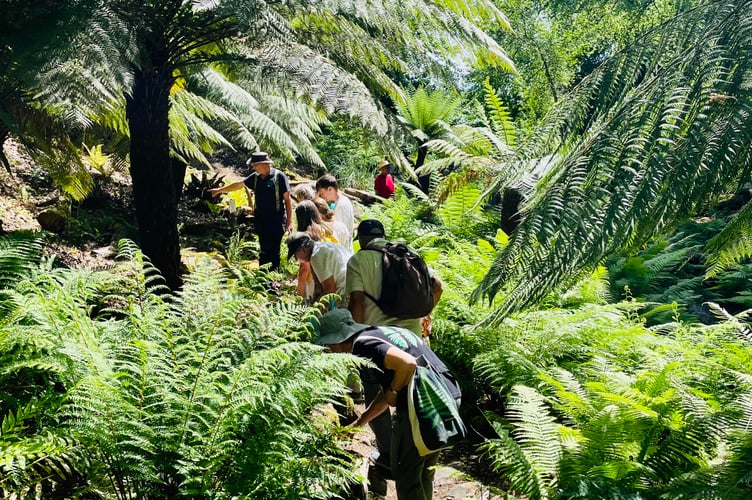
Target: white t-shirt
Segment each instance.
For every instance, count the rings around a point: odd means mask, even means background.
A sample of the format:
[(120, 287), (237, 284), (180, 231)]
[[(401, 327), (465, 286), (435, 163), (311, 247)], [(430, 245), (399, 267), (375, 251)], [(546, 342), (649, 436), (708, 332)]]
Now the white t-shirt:
[(349, 199), (346, 195), (340, 193), (338, 198), (335, 202), (334, 215), (334, 219), (342, 223), (348, 232), (348, 236), (347, 241), (351, 242), (353, 233), (354, 221), (354, 209)]
[[(377, 298), (381, 297), (382, 265), (383, 256), (381, 252), (367, 250), (369, 247), (380, 248), (386, 245), (387, 241), (382, 238), (375, 238), (369, 242), (366, 249), (362, 249), (350, 258), (347, 266), (346, 287), (346, 293), (349, 300), (350, 292), (361, 291)], [(364, 317), (362, 323), (370, 325), (383, 326), (397, 326), (406, 328), (414, 332), (418, 335), (422, 335), (421, 319), (400, 319), (385, 315), (375, 302), (366, 296), (364, 310)]]
[(340, 245), (347, 251), (350, 256), (353, 254), (352, 243), (351, 239), (352, 235), (347, 229), (343, 223), (337, 220), (332, 220), (332, 231), (334, 236), (337, 240)]
[(333, 276), (336, 288), (336, 293), (342, 297), (342, 305), (346, 306), (349, 300), (349, 295), (345, 295), (345, 284), (349, 255), (345, 249), (338, 244), (330, 242), (315, 242), (310, 259), (311, 268), (319, 282), (323, 282)]

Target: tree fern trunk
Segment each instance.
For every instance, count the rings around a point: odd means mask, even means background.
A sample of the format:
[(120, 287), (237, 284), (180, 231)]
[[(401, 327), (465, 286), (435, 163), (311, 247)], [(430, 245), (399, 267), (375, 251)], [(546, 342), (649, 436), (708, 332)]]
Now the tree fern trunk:
[(4, 153), (3, 148), (5, 141), (10, 137), (10, 131), (7, 126), (0, 122), (0, 160), (8, 173), (12, 175), (12, 172), (10, 164), (7, 158)]
[(133, 183), (133, 191), (142, 250), (161, 272), (171, 289), (176, 289), (181, 285), (180, 270), (180, 254), (177, 224), (177, 199), (170, 154), (169, 129), (168, 115), (169, 111), (169, 91), (173, 80), (167, 64), (158, 62), (151, 68), (135, 70), (132, 94), (126, 97), (126, 110), (130, 133), (130, 171)]
[[(425, 162), (428, 151), (427, 147), (421, 145), (418, 149), (418, 154), (415, 165), (415, 170), (419, 169)], [(429, 193), (430, 185), (430, 175), (419, 175), (418, 178), (419, 184), (422, 191), (427, 194)]]

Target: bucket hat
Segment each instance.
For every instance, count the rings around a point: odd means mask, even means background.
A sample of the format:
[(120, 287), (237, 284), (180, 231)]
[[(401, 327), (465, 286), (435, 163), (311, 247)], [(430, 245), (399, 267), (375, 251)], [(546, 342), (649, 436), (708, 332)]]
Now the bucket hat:
[(368, 328), (370, 325), (361, 324), (354, 321), (350, 312), (346, 309), (334, 309), (324, 314), (321, 319), (319, 329), (319, 335), (315, 342), (320, 345), (329, 345), (338, 344), (346, 341), (356, 334)]
[(267, 163), (271, 164), (274, 162), (270, 158), (268, 153), (261, 151), (257, 151), (259, 152), (254, 152), (248, 160), (247, 162), (248, 166), (260, 163)]

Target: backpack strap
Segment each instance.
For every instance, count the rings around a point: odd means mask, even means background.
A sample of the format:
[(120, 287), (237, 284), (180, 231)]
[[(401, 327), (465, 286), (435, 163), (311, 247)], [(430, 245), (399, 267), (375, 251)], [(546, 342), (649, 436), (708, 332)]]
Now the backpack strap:
[(278, 169), (274, 169), (274, 174), (272, 179), (275, 189), (275, 199), (277, 208), (279, 212), (282, 212), (283, 210), (281, 198), (282, 198), (280, 190), (281, 190), (281, 184), (279, 181), (278, 177), (280, 173)]
[[(275, 201), (277, 209), (281, 213), (283, 209), (281, 187), (278, 177), (280, 175), (280, 171), (274, 168), (274, 173), (272, 177), (272, 181), (274, 185), (275, 189)], [(253, 184), (251, 189), (254, 193), (255, 198), (255, 191), (257, 184), (259, 175), (257, 173), (253, 178)]]

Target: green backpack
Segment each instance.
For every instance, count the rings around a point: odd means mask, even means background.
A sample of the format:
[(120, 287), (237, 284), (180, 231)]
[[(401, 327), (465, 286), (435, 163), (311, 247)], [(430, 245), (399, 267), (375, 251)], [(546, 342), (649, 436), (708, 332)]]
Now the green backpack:
[(418, 364), (415, 374), (408, 387), (408, 415), (411, 426), (414, 443), (421, 457), (426, 455), (454, 445), (467, 438), (467, 429), (459, 413), (459, 399), (461, 394), (458, 386), (443, 373), (441, 373), (421, 355), (417, 359)]

